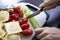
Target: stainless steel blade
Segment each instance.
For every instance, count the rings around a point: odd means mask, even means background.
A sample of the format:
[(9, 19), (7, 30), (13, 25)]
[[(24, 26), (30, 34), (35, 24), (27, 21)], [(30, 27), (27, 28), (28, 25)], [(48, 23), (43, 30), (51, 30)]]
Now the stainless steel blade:
[(26, 17), (27, 19), (28, 17), (28, 19), (33, 17), (39, 14), (41, 14), (39, 13), (43, 11), (43, 8), (41, 8), (41, 9), (36, 11), (32, 14)]

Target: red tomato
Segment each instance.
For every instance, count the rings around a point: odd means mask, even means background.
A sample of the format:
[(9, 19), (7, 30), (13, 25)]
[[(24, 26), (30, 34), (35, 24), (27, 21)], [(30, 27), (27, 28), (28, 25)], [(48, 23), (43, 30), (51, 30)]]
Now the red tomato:
[(22, 25), (24, 24), (23, 20), (19, 20), (19, 24)]
[(27, 23), (28, 21), (27, 17), (26, 19), (25, 17), (23, 20), (24, 23)]
[(14, 14), (14, 13), (13, 9), (10, 9), (9, 12), (10, 14)]
[(30, 29), (25, 29), (27, 30), (23, 30), (23, 35), (25, 36), (29, 36), (33, 34), (33, 31)]
[(25, 24), (21, 25), (22, 30), (28, 29), (29, 28), (29, 24)]
[(20, 10), (20, 6), (15, 7), (13, 8), (14, 12), (18, 13), (18, 10)]
[(18, 14), (23, 14), (23, 11), (22, 10), (18, 10)]
[(18, 13), (21, 18), (24, 16), (22, 15), (24, 15), (22, 10), (18, 10)]
[(19, 15), (15, 13), (16, 14), (13, 14), (11, 15), (13, 20), (17, 20), (19, 17)]

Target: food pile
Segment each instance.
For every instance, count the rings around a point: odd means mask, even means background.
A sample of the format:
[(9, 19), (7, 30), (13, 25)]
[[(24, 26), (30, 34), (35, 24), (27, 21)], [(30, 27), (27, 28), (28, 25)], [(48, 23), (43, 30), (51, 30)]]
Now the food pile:
[(30, 26), (28, 22), (28, 19), (26, 18), (24, 18), (24, 11), (20, 8), (22, 7), (19, 6), (15, 7), (13, 9), (5, 10), (1, 10), (0, 13), (0, 40), (22, 40), (20, 38), (20, 34), (24, 35), (25, 36), (29, 36), (33, 34), (33, 32), (30, 28)]

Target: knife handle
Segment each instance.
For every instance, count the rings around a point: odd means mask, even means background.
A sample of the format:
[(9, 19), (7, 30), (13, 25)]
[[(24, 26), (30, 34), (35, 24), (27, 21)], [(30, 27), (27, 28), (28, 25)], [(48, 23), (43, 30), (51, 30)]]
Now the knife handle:
[(43, 8), (40, 8), (40, 11), (43, 11)]

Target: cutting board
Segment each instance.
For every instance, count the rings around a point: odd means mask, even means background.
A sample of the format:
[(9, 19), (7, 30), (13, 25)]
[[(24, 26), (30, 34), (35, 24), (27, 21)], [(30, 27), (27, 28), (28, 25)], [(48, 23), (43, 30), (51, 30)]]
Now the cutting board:
[[(40, 12), (42, 13), (34, 17), (37, 22), (38, 22), (40, 26), (43, 26), (46, 21), (46, 15), (44, 11), (42, 12)], [(33, 5), (29, 3), (20, 3), (15, 5), (16, 6), (22, 6), (23, 9), (23, 6), (27, 6), (28, 8), (32, 8), (29, 10), (31, 10), (31, 13), (33, 13), (33, 10), (36, 10), (34, 11), (41, 9), (39, 8), (38, 7)], [(33, 34), (30, 36), (26, 37), (21, 34), (21, 40), (31, 40), (34, 36), (35, 35), (34, 28), (30, 22), (29, 21), (30, 26), (31, 27), (29, 28), (33, 30)], [(32, 9), (33, 9), (32, 11), (31, 9)]]
[[(46, 15), (44, 11), (40, 13), (42, 13), (34, 17), (35, 19), (39, 23), (40, 26), (43, 26), (46, 21)], [(14, 6), (22, 6), (22, 9), (24, 6), (27, 6), (28, 8), (31, 8), (30, 10), (31, 10), (31, 13), (35, 12), (33, 10), (37, 11), (36, 10), (39, 10), (40, 8), (38, 8), (37, 6), (35, 6), (29, 3), (18, 3), (18, 4), (14, 4)], [(26, 37), (21, 34), (20, 34), (21, 35), (21, 40), (31, 40), (34, 36), (35, 35), (34, 28), (30, 22), (28, 22), (30, 24), (30, 29), (32, 29), (33, 30), (33, 34), (31, 36)], [(8, 6), (7, 8), (9, 8)], [(31, 10), (32, 8), (33, 10)], [(11, 8), (11, 7), (10, 7)]]

